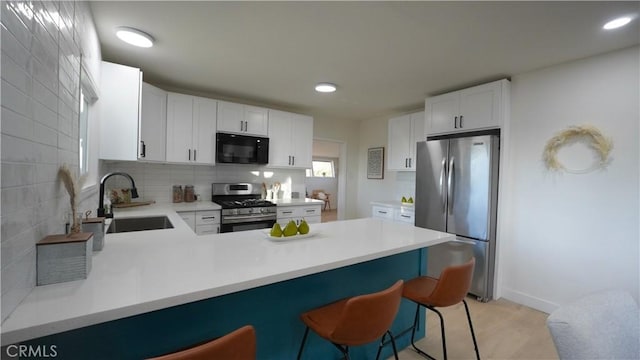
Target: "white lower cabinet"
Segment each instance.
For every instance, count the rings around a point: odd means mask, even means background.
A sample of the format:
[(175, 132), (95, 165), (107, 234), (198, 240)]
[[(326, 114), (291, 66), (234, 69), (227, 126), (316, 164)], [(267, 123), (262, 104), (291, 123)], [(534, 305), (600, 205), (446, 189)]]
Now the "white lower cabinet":
[(413, 209), (409, 210), (408, 210), (404, 208), (400, 208), (398, 209), (394, 209), (394, 221), (400, 222), (404, 222), (412, 224), (416, 223), (415, 222), (415, 214)]
[(206, 211), (199, 211), (177, 212), (182, 218), (197, 235), (212, 234), (220, 233), (220, 210), (208, 210)]
[(277, 206), (277, 222), (282, 226), (286, 226), (287, 223), (292, 220), (298, 225), (304, 219), (308, 224), (321, 223), (321, 205), (320, 204), (316, 205), (294, 206)]
[(372, 209), (372, 217), (377, 218), (385, 219), (388, 220), (392, 220), (394, 219), (393, 208), (391, 207), (377, 206), (373, 206)]
[(178, 214), (187, 224), (194, 232), (195, 230), (196, 219), (195, 216), (195, 211), (189, 211), (187, 212), (178, 212)]
[(390, 205), (386, 206), (382, 205), (372, 205), (372, 217), (397, 222), (402, 222), (410, 224), (415, 224), (415, 214), (414, 209), (409, 207), (403, 206), (394, 206)]

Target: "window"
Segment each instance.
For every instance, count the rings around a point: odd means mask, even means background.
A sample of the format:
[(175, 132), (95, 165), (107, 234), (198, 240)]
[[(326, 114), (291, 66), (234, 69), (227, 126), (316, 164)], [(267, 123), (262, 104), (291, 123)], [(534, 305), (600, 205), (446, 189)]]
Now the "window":
[(89, 153), (88, 140), (89, 142), (88, 133), (88, 121), (89, 103), (88, 99), (85, 95), (83, 90), (81, 88), (80, 95), (80, 103), (79, 126), (79, 168), (81, 176), (87, 174), (89, 170), (88, 167), (89, 162), (88, 159)]
[(80, 98), (78, 122), (78, 157), (79, 175), (85, 178), (83, 189), (95, 186), (98, 180), (98, 154), (97, 133), (98, 123), (93, 119), (96, 119), (95, 109), (94, 105), (98, 98), (95, 84), (91, 78), (87, 69), (83, 61), (81, 61), (80, 84)]
[(306, 177), (335, 177), (334, 164), (334, 160), (312, 160), (312, 169), (306, 169)]

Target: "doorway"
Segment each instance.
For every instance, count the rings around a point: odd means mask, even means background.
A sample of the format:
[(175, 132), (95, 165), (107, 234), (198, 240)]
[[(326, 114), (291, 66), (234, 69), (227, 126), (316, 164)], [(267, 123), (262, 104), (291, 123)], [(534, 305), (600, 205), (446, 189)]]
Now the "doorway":
[(342, 141), (327, 139), (314, 139), (312, 158), (313, 167), (306, 172), (305, 184), (307, 196), (325, 201), (322, 212), (322, 222), (328, 222), (344, 219), (344, 196), (340, 196), (344, 194), (346, 183), (346, 144)]

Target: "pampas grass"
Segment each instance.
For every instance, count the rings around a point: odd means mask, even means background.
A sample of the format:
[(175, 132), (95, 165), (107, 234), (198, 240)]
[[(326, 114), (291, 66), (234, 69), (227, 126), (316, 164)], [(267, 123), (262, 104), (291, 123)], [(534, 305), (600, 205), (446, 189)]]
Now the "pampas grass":
[(81, 176), (79, 180), (76, 177), (67, 164), (63, 164), (59, 169), (58, 174), (62, 181), (69, 195), (70, 199), (71, 212), (72, 216), (71, 224), (70, 233), (79, 233), (81, 230), (81, 225), (78, 218), (77, 213), (77, 199), (80, 194), (81, 186), (85, 179), (85, 176)]
[(607, 164), (609, 155), (613, 147), (613, 143), (611, 139), (604, 136), (596, 127), (589, 125), (583, 125), (581, 126), (572, 126), (565, 130), (557, 134), (547, 142), (543, 154), (543, 158), (548, 169), (556, 171), (567, 170), (563, 164), (559, 162), (556, 156), (561, 147), (572, 141), (576, 141), (583, 138), (589, 141), (589, 146), (596, 152), (600, 159), (600, 167)]

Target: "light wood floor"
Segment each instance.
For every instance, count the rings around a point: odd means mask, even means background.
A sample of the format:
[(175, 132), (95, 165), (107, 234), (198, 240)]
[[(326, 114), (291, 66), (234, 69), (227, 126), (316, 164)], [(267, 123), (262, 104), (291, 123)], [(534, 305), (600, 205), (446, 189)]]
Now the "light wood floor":
[(327, 222), (336, 221), (337, 219), (337, 209), (328, 209), (326, 210), (322, 210), (321, 215), (321, 222), (323, 223)]
[[(548, 314), (520, 305), (502, 299), (486, 303), (482, 303), (467, 297), (481, 358), (482, 360), (496, 359), (558, 359), (557, 354), (550, 335), (545, 323)], [(451, 307), (439, 309), (444, 317), (447, 343), (447, 353), (449, 359), (475, 359), (473, 344), (465, 314), (464, 305), (461, 303)], [(442, 359), (442, 351), (439, 322), (436, 314), (429, 311), (427, 318), (427, 337), (417, 342), (416, 345), (437, 359)], [(403, 360), (420, 360), (424, 359), (410, 347), (400, 352), (399, 358)]]

